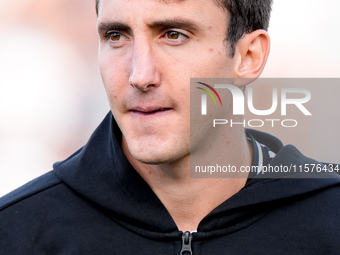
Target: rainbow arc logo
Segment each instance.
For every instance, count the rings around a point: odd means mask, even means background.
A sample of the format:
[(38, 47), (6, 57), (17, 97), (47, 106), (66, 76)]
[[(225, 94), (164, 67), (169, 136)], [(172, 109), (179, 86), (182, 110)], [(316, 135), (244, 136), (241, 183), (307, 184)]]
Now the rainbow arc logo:
[[(221, 106), (223, 105), (220, 97), (216, 90), (211, 86), (202, 82), (196, 82), (199, 84), (205, 86), (210, 89), (210, 90), (214, 92), (214, 93), (217, 97), (218, 98), (221, 105)], [(215, 104), (216, 105), (217, 105), (216, 101), (213, 95), (212, 94), (212, 93), (205, 89), (200, 87), (196, 87), (196, 88), (204, 91), (208, 94), (210, 95), (210, 96), (213, 100)]]
[[(207, 96), (206, 94), (202, 94), (202, 104), (201, 113), (202, 115), (206, 115), (207, 113)], [(206, 87), (212, 91), (217, 97), (222, 107), (222, 105), (223, 105), (220, 97), (216, 90), (211, 86), (202, 82), (197, 82), (197, 83)], [(208, 94), (213, 100), (215, 104), (216, 106), (217, 104), (217, 103), (213, 94), (208, 90), (204, 88), (198, 87), (195, 88), (202, 90)]]

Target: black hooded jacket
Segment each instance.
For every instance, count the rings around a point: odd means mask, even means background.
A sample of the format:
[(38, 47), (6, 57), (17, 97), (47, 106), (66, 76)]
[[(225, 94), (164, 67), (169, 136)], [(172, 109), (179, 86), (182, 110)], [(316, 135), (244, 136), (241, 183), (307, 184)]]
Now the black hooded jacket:
[[(340, 254), (340, 179), (336, 173), (321, 173), (319, 178), (310, 178), (314, 174), (296, 173), (283, 174), (278, 178), (251, 178), (243, 189), (216, 208), (201, 221), (196, 233), (180, 232), (164, 206), (146, 183), (132, 167), (123, 154), (114, 134), (119, 132), (111, 113), (96, 130), (87, 144), (66, 160), (55, 164), (53, 170), (0, 199), (0, 255), (33, 254), (100, 254), (149, 255), (153, 254), (172, 255), (187, 254), (202, 255), (285, 254), (309, 254)], [(269, 162), (272, 166), (289, 165), (322, 164), (304, 156), (293, 146), (283, 146), (279, 140), (269, 135), (255, 131), (249, 131), (256, 140), (266, 145), (278, 155)]]

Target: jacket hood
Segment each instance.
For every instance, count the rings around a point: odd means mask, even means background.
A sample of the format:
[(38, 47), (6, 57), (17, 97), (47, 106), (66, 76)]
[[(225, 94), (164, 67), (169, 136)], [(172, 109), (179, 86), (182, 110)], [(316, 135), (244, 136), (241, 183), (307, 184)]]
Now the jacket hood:
[[(87, 144), (64, 161), (54, 164), (54, 171), (64, 184), (89, 202), (100, 206), (106, 215), (122, 226), (138, 234), (148, 238), (169, 240), (180, 235), (176, 225), (165, 207), (147, 184), (128, 162), (120, 147), (120, 131), (110, 112), (93, 134)], [(323, 179), (305, 178), (305, 174), (283, 174), (272, 179), (270, 175), (263, 174), (260, 178), (254, 178), (248, 181), (246, 186), (240, 191), (216, 208), (200, 222), (198, 229), (199, 238), (209, 238), (237, 231), (259, 220), (274, 208), (292, 200), (298, 200), (309, 194), (315, 193), (339, 184), (339, 180), (336, 174), (325, 175)], [(258, 131), (248, 130), (255, 139), (271, 148), (277, 155), (270, 163), (274, 165), (299, 165), (318, 162), (304, 156), (293, 146), (289, 145), (284, 147), (278, 139), (270, 135)]]

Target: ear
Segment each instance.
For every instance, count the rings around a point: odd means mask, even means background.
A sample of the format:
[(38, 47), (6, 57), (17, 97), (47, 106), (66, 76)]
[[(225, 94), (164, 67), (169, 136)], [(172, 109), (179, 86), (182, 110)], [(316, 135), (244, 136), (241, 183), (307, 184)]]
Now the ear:
[(267, 60), (269, 54), (270, 44), (270, 40), (268, 34), (265, 30), (257, 30), (242, 37), (236, 45), (235, 52), (235, 65), (234, 72), (236, 78), (250, 78), (255, 79), (259, 77), (263, 70)]

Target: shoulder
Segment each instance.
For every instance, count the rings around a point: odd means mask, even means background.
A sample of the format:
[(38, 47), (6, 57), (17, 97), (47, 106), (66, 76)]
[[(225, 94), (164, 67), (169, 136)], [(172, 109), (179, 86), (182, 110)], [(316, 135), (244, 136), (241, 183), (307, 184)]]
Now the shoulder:
[(6, 195), (0, 198), (0, 213), (7, 208), (22, 201), (54, 187), (55, 186), (61, 183), (60, 179), (55, 175), (53, 171), (51, 171), (31, 181), (17, 189)]

